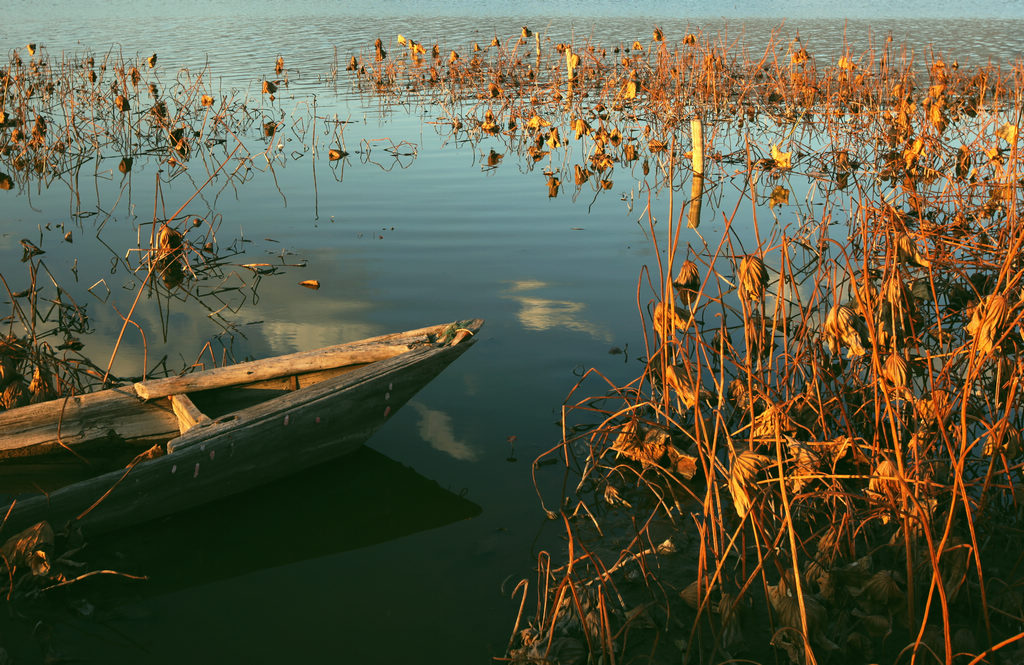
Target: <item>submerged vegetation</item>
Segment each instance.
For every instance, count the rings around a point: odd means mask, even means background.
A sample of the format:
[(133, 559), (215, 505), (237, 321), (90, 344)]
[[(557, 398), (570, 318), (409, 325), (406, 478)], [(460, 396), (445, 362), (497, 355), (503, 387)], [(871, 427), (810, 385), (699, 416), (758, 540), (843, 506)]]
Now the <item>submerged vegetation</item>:
[[(521, 603), (506, 658), (515, 663), (651, 662), (1016, 662), (1024, 629), (1024, 571), (1021, 567), (1021, 330), (1019, 129), (1024, 68), (966, 67), (932, 53), (913, 53), (886, 40), (859, 52), (848, 46), (828, 63), (807, 52), (798, 38), (751, 52), (700, 34), (666, 36), (656, 27), (651, 39), (608, 48), (589, 43), (553, 43), (524, 27), (520, 36), (445, 53), (402, 36), (349, 63), (363, 92), (400, 104), (422, 104), (441, 110), (437, 131), (478, 145), (488, 167), (497, 168), (510, 152), (543, 175), (549, 196), (609, 191), (614, 178), (640, 182), (622, 197), (631, 209), (637, 199), (659, 262), (640, 276), (636, 300), (647, 335), (643, 369), (632, 383), (617, 386), (592, 369), (572, 391), (565, 406), (564, 440), (536, 461), (561, 460), (569, 473), (564, 496), (540, 496), (549, 517), (563, 525), (567, 551), (539, 554), (537, 576), (515, 588)], [(669, 202), (665, 221), (658, 219), (658, 197)]]

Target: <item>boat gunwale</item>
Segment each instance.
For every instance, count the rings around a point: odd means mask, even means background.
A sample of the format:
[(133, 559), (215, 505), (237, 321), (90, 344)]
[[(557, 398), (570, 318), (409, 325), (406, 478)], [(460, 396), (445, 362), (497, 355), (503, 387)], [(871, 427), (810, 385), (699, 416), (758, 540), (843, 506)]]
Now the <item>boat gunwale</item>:
[[(3, 523), (0, 528), (15, 527), (43, 519), (55, 519), (62, 527), (65, 521), (87, 526), (92, 531), (117, 528), (203, 503), (185, 496), (180, 498), (181, 508), (141, 506), (142, 518), (127, 517), (134, 510), (123, 506), (125, 499), (118, 499), (119, 506), (112, 509), (113, 515), (95, 515), (92, 510), (116, 490), (123, 495), (135, 493), (137, 501), (143, 499), (142, 488), (149, 487), (160, 472), (191, 465), (193, 460), (218, 458), (227, 459), (239, 452), (238, 443), (260, 429), (262, 423), (288, 424), (288, 413), (303, 411), (313, 404), (342, 403), (368, 391), (371, 387), (391, 389), (395, 377), (412, 370), (417, 381), (404, 388), (408, 394), (394, 405), (379, 410), (370, 423), (356, 422), (337, 445), (321, 440), (301, 445), (313, 461), (337, 457), (357, 448), (407, 399), (424, 386), (476, 341), (472, 338), (462, 342), (458, 339), (423, 345), (378, 363), (371, 363), (323, 381), (270, 399), (263, 403), (237, 411), (219, 419), (168, 441), (181, 440), (181, 445), (173, 447), (173, 452), (137, 461), (125, 468), (108, 471), (56, 490), (48, 494), (16, 499), (0, 507), (0, 513), (6, 513), (12, 524)], [(260, 471), (259, 476), (291, 473), (311, 464), (298, 461), (290, 470)], [(479, 319), (456, 323), (474, 334), (484, 322)], [(453, 324), (423, 329), (444, 331)], [(387, 402), (387, 393), (381, 391), (380, 399)], [(80, 514), (80, 504), (89, 506)], [(364, 406), (367, 401), (364, 395), (359, 398)], [(225, 495), (241, 491), (234, 488)], [(261, 442), (252, 450), (268, 444)], [(204, 492), (211, 493), (208, 484)]]

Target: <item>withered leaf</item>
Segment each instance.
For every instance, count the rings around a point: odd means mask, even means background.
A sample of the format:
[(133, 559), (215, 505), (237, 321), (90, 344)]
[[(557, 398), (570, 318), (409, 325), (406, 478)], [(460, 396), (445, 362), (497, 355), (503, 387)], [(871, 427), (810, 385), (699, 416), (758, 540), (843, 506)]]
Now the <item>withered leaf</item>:
[(1018, 137), (1019, 131), (1017, 126), (1008, 122), (1007, 122), (995, 131), (996, 136), (1004, 140), (1012, 146), (1016, 143)]
[(775, 167), (783, 170), (792, 168), (792, 151), (788, 152), (782, 152), (777, 144), (772, 144), (771, 149), (771, 156)]
[(790, 201), (790, 191), (783, 186), (779, 185), (774, 188), (769, 201), (770, 209), (774, 209), (775, 205), (788, 205)]

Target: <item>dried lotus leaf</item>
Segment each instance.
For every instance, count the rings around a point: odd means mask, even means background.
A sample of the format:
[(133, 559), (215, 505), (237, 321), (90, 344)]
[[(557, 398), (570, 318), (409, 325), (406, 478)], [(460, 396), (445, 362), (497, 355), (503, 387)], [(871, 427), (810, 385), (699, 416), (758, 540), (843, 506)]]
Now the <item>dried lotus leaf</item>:
[(967, 580), (972, 549), (970, 545), (965, 543), (949, 546), (942, 554), (939, 564), (943, 586), (949, 603), (953, 603)]
[(28, 387), (21, 378), (16, 378), (5, 386), (0, 393), (0, 410), (5, 410), (14, 409), (29, 404), (31, 398), (31, 394)]
[(774, 188), (769, 199), (769, 206), (771, 210), (778, 205), (789, 205), (790, 201), (790, 191), (783, 186), (779, 185)]
[(899, 353), (894, 353), (889, 355), (884, 364), (882, 372), (883, 376), (889, 384), (898, 389), (906, 389), (908, 386), (908, 366), (906, 361)]
[(638, 423), (635, 419), (631, 419), (620, 428), (616, 437), (612, 444), (612, 449), (618, 452), (624, 452), (633, 449), (640, 443), (641, 439), (638, 430)]
[(826, 599), (830, 599), (834, 592), (834, 586), (832, 583), (830, 572), (816, 559), (811, 559), (807, 564), (803, 573), (804, 579), (814, 588), (816, 588), (818, 595)]
[(683, 453), (673, 445), (669, 445), (666, 449), (666, 456), (672, 472), (686, 480), (690, 480), (696, 475), (697, 467), (697, 457)]
[(33, 377), (28, 387), (30, 394), (30, 403), (38, 403), (47, 401), (56, 398), (56, 393), (52, 386), (52, 382), (49, 373), (44, 370), (39, 366), (35, 366), (33, 373)]
[(1016, 143), (1019, 132), (1018, 126), (1007, 122), (995, 131), (995, 135), (1008, 143), (1012, 146)]
[(940, 423), (944, 423), (949, 416), (951, 411), (950, 394), (945, 390), (939, 389), (934, 391), (927, 396), (913, 401), (915, 415), (921, 420), (925, 427), (937, 427)]
[(707, 590), (708, 585), (706, 580), (697, 579), (686, 586), (679, 594), (682, 600), (690, 607), (695, 610), (699, 609), (702, 600)]
[(1007, 420), (1003, 419), (1000, 423), (993, 427), (986, 440), (984, 451), (985, 455), (1005, 454), (1008, 458), (1013, 459), (1019, 456), (1024, 450), (1024, 445), (1020, 431), (1016, 428), (1011, 426)]
[(568, 665), (583, 665), (587, 662), (588, 650), (582, 641), (574, 637), (563, 636), (553, 639), (549, 649), (545, 653), (540, 653), (541, 658), (536, 660), (530, 657), (529, 662), (537, 662), (541, 660)]
[(668, 365), (665, 370), (665, 387), (672, 390), (686, 408), (695, 408), (699, 399), (710, 399), (710, 393), (702, 389), (698, 381), (691, 378), (685, 367)]
[(912, 295), (899, 274), (892, 274), (886, 281), (883, 288), (885, 300), (897, 309), (904, 307), (912, 303)]
[(17, 366), (17, 361), (14, 355), (14, 346), (9, 347), (0, 341), (0, 387), (18, 377)]
[[(878, 464), (872, 473), (866, 494), (873, 503), (894, 511), (899, 505), (900, 485), (898, 479), (898, 469), (892, 461), (885, 459)], [(886, 514), (882, 518), (883, 523), (887, 524), (890, 516)]]
[(787, 446), (789, 454), (789, 467), (785, 476), (787, 485), (792, 493), (800, 493), (804, 487), (819, 476), (822, 459), (809, 445), (799, 442), (787, 435)]
[(1006, 332), (1005, 328), (1009, 318), (1009, 306), (1004, 296), (998, 293), (994, 293), (985, 297), (974, 309), (966, 330), (976, 342), (979, 353), (984, 355), (994, 350)]
[(866, 355), (869, 338), (867, 326), (861, 317), (850, 307), (846, 305), (838, 305), (831, 309), (826, 319), (822, 332), (831, 353), (837, 353), (840, 347), (844, 345), (848, 347), (847, 358)]
[(677, 289), (683, 289), (691, 291), (695, 291), (699, 289), (701, 284), (701, 279), (698, 267), (692, 260), (686, 260), (683, 263), (678, 274), (673, 283)]
[(881, 570), (872, 575), (865, 584), (859, 598), (871, 603), (877, 608), (883, 608), (890, 611), (895, 611), (902, 603), (905, 597), (904, 592), (897, 581), (892, 570)]
[(871, 614), (863, 612), (857, 608), (853, 608), (851, 614), (859, 620), (859, 627), (862, 628), (865, 634), (876, 640), (885, 638), (892, 632), (892, 623), (889, 615)]
[(750, 393), (748, 385), (744, 380), (738, 378), (730, 381), (727, 391), (727, 397), (734, 407), (738, 409), (745, 410), (749, 408), (751, 404)]
[(657, 465), (665, 455), (672, 437), (663, 428), (653, 427), (642, 431), (632, 422), (623, 426), (611, 449), (631, 460), (640, 462), (644, 467)]
[(771, 459), (764, 455), (748, 450), (742, 452), (734, 457), (731, 464), (728, 480), (728, 488), (738, 515), (742, 518), (746, 515), (760, 491), (756, 484), (761, 473), (771, 465)]
[(771, 156), (775, 167), (784, 170), (792, 168), (792, 151), (788, 152), (782, 152), (777, 144), (773, 144), (771, 147)]
[(763, 300), (768, 280), (768, 273), (763, 261), (759, 256), (749, 255), (741, 259), (738, 273), (741, 293), (751, 300), (758, 301)]
[(41, 521), (9, 538), (0, 549), (0, 555), (12, 567), (28, 566), (34, 575), (44, 575), (50, 570), (47, 555), (54, 545), (54, 531), (48, 522)]
[(929, 267), (931, 263), (918, 249), (912, 238), (906, 233), (898, 233), (896, 239), (897, 257), (900, 262), (920, 267)]
[[(826, 608), (818, 599), (806, 593), (802, 594), (803, 618), (801, 614), (801, 599), (788, 593), (788, 585), (780, 581), (776, 586), (767, 586), (769, 602), (778, 620), (779, 625), (784, 629), (790, 629), (798, 635), (804, 635), (804, 628), (809, 641), (829, 651), (837, 650), (838, 646), (829, 640), (822, 631), (828, 620)], [(803, 649), (794, 649), (795, 644), (791, 644), (787, 649), (796, 663), (802, 662)], [(786, 630), (781, 630), (776, 633), (776, 639)], [(797, 637), (791, 633), (788, 637)]]
[(183, 245), (183, 236), (180, 232), (166, 224), (163, 224), (159, 232), (158, 239), (158, 254), (161, 258), (168, 255), (181, 252)]
[(689, 326), (692, 320), (683, 318), (675, 307), (667, 306), (665, 302), (658, 302), (655, 307), (652, 316), (652, 320), (653, 326), (660, 339), (663, 344), (673, 340), (676, 331), (686, 330)]
[(834, 468), (836, 463), (848, 453), (853, 453), (854, 458), (858, 457), (859, 449), (854, 445), (851, 437), (845, 435), (841, 435), (832, 440), (821, 442), (818, 446), (818, 452), (822, 457), (826, 459), (829, 466)]
[(751, 427), (751, 438), (773, 440), (778, 436), (793, 433), (797, 428), (796, 424), (790, 417), (782, 405), (772, 403), (768, 403), (765, 408), (755, 415)]
[(622, 99), (629, 100), (636, 99), (638, 92), (638, 85), (636, 80), (630, 79), (632, 80), (627, 81), (622, 90), (621, 95)]
[(538, 130), (543, 127), (550, 126), (550, 121), (543, 119), (536, 115), (534, 115), (527, 121), (526, 126), (529, 129), (534, 130)]

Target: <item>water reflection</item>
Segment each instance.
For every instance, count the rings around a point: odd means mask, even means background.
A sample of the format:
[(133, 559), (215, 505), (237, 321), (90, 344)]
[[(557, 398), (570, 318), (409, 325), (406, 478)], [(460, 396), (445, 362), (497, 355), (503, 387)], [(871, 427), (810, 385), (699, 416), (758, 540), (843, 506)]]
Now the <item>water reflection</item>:
[(468, 443), (455, 437), (451, 416), (441, 411), (432, 409), (418, 401), (412, 401), (408, 403), (407, 408), (412, 408), (419, 414), (418, 431), (421, 437), (437, 450), (446, 453), (456, 459), (463, 461), (473, 461), (477, 459), (479, 453)]
[(592, 322), (581, 315), (587, 307), (584, 303), (562, 300), (547, 299), (523, 294), (552, 286), (540, 281), (514, 281), (503, 296), (516, 302), (520, 306), (515, 315), (525, 329), (537, 331), (545, 331), (559, 328), (586, 334), (604, 342), (609, 342), (613, 339), (610, 331), (603, 325)]
[[(336, 559), (346, 552), (376, 545), (479, 516), (480, 506), (447, 490), (417, 472), (370, 449), (363, 448), (348, 456), (255, 490), (90, 543), (76, 558), (94, 565), (147, 576), (148, 581), (105, 585), (102, 594), (91, 593), (96, 587), (81, 585), (73, 613), (55, 613), (42, 606), (23, 608), (24, 616), (3, 613), (4, 647), (17, 663), (37, 662), (40, 649), (63, 656), (62, 661), (83, 657), (100, 662), (211, 662), (209, 654), (232, 630), (247, 631), (267, 620), (268, 608), (309, 575), (309, 564)], [(223, 617), (216, 631), (190, 633), (188, 641), (149, 614), (180, 598), (184, 602), (204, 602), (209, 589), (236, 585), (258, 594), (259, 601), (238, 608), (238, 615)], [(309, 614), (337, 615), (338, 607), (312, 605), (285, 612), (271, 612), (276, 633), (303, 634)], [(349, 575), (339, 579), (319, 578), (337, 602), (359, 604)], [(320, 663), (334, 660), (325, 650), (312, 658)]]
[(285, 353), (289, 351), (319, 348), (336, 344), (349, 340), (365, 339), (382, 333), (379, 328), (369, 323), (352, 319), (353, 312), (364, 311), (371, 307), (368, 303), (360, 304), (343, 301), (320, 300), (316, 305), (316, 320), (300, 320), (284, 321), (266, 321), (261, 328), (263, 337), (274, 354)]

